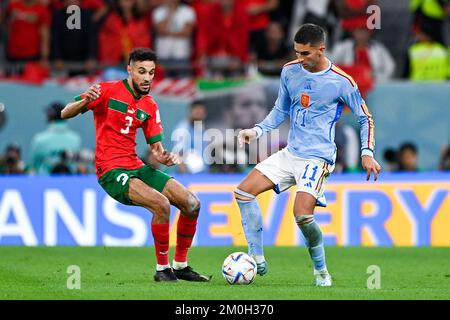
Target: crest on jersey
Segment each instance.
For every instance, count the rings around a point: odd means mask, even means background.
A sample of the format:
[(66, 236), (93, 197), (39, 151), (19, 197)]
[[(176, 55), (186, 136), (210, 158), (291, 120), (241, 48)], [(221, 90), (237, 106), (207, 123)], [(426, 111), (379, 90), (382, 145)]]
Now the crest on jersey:
[(301, 96), (301, 100), (300, 98), (301, 105), (305, 108), (309, 107), (310, 100), (310, 96), (307, 94), (306, 93), (302, 93)]

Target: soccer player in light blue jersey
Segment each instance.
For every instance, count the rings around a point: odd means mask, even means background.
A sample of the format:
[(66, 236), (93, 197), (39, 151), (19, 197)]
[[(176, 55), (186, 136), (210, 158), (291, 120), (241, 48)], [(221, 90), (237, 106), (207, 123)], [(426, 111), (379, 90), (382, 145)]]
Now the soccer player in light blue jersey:
[(261, 212), (256, 199), (257, 194), (273, 189), (279, 194), (296, 184), (297, 190), (294, 205), (294, 218), (303, 235), (314, 266), (313, 272), (316, 286), (332, 286), (332, 279), (326, 267), (325, 254), (320, 227), (314, 220), (314, 206), (326, 206), (326, 201), (323, 195), (325, 182), (334, 168), (336, 156), (336, 146), (334, 142), (335, 126), (340, 117), (343, 108), (346, 104), (356, 116), (360, 125), (362, 168), (367, 171), (367, 181), (373, 172), (376, 181), (381, 168), (374, 158), (374, 126), (373, 119), (362, 97), (354, 80), (331, 62), (325, 55), (325, 31), (315, 24), (303, 24), (295, 35), (294, 44), (297, 59), (284, 66), (281, 75), (278, 97), (272, 110), (262, 122), (256, 124), (254, 128), (240, 131), (238, 139), (241, 146), (254, 140), (276, 127), (290, 117), (290, 128), (287, 147), (259, 163), (240, 184), (235, 191), (235, 197), (240, 208), (243, 227), (248, 244), (248, 253), (256, 259), (258, 275), (264, 275), (269, 269), (263, 253), (263, 226)]

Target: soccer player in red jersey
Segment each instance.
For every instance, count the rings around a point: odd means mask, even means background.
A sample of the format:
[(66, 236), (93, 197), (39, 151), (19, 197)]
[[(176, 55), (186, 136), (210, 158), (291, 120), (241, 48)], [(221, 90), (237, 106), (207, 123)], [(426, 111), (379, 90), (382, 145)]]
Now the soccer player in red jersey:
[[(160, 163), (170, 166), (180, 163), (178, 156), (165, 150), (162, 144), (163, 130), (157, 104), (148, 94), (155, 72), (156, 54), (149, 49), (139, 48), (130, 52), (127, 70), (129, 75), (127, 79), (121, 81), (105, 82), (91, 86), (86, 92), (75, 98), (75, 102), (68, 103), (61, 113), (63, 119), (71, 118), (89, 110), (93, 111), (96, 130), (95, 168), (99, 183), (110, 196), (124, 204), (144, 207), (153, 213), (151, 228), (154, 239), (157, 263), (154, 281), (175, 281), (180, 280), (207, 282), (211, 278), (195, 272), (187, 263), (187, 254), (195, 234), (200, 207), (200, 203), (197, 197), (174, 179), (162, 172), (144, 164), (138, 157), (135, 150), (137, 129), (142, 128), (153, 157)], [(170, 205), (175, 205), (181, 212), (177, 225), (177, 240), (172, 269), (169, 262), (169, 227)]]

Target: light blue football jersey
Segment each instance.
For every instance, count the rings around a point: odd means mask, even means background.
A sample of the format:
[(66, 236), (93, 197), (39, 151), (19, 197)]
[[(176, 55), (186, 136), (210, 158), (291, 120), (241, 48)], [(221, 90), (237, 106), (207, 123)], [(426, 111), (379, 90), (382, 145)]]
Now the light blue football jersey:
[(304, 69), (302, 65), (296, 60), (285, 65), (282, 70), (278, 95), (277, 99), (273, 108), (263, 121), (255, 125), (258, 137), (271, 130), (276, 128), (290, 116), (290, 127), (287, 146), (289, 152), (301, 158), (308, 159), (317, 159), (334, 165), (336, 159), (335, 126), (340, 117), (344, 106), (348, 105), (357, 118), (360, 125), (361, 149), (361, 154), (373, 156), (374, 144), (374, 122), (365, 102), (361, 96), (356, 83), (351, 77), (329, 61), (328, 67), (323, 71), (312, 73)]

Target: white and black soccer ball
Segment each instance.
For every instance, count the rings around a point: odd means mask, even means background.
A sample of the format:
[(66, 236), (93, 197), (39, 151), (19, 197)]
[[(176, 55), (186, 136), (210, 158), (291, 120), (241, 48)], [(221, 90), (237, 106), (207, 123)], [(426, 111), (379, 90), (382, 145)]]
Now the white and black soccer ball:
[(222, 270), (222, 274), (229, 284), (249, 284), (253, 282), (256, 276), (257, 272), (257, 266), (255, 261), (252, 257), (247, 254), (243, 252), (234, 252), (227, 256), (223, 263)]

